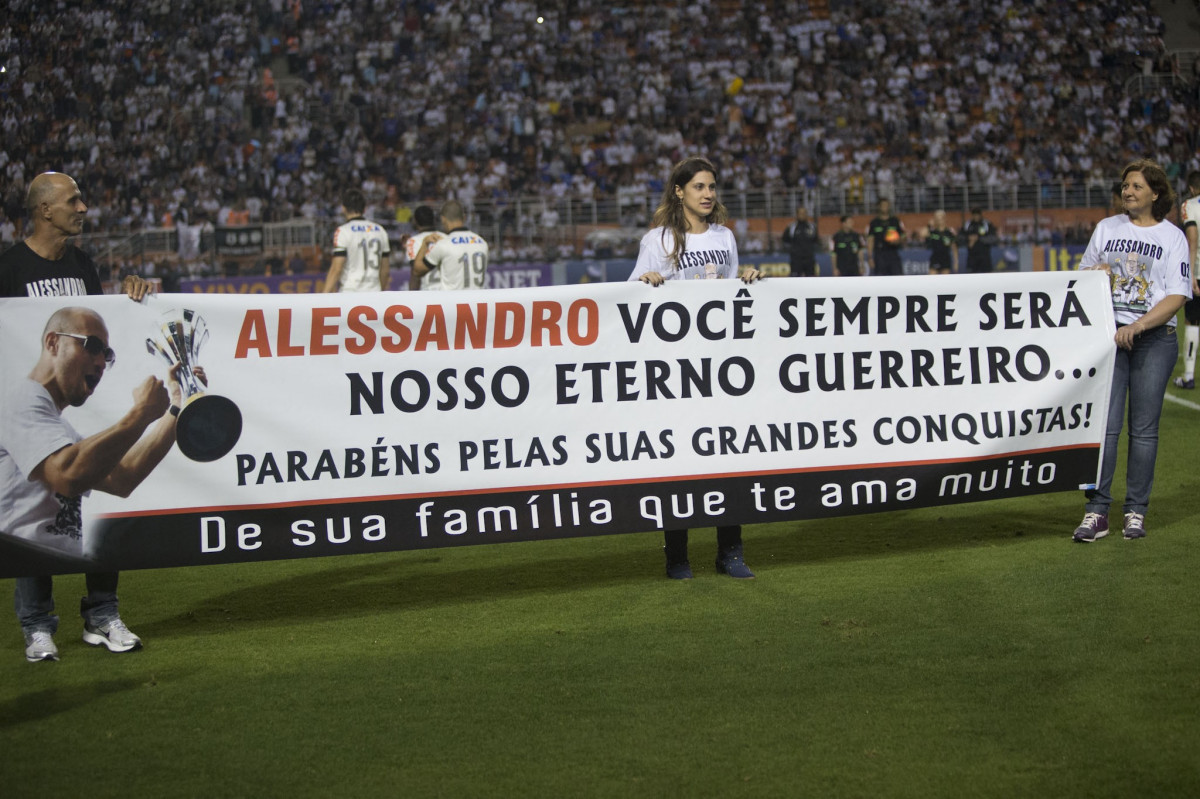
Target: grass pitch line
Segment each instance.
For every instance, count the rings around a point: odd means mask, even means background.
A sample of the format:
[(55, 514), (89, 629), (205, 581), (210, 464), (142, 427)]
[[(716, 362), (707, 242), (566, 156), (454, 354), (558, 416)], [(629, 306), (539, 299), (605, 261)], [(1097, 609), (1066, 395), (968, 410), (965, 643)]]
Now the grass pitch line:
[(1165, 399), (1193, 410), (1200, 411), (1200, 405), (1195, 402), (1177, 397), (1169, 393), (1165, 393)]

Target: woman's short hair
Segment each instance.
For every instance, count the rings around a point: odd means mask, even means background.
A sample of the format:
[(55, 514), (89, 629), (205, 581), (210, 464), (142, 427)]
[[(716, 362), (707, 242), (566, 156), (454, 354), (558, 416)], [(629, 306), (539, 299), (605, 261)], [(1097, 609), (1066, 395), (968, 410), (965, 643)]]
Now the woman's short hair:
[(1164, 170), (1154, 161), (1147, 159), (1139, 159), (1127, 165), (1122, 172), (1122, 185), (1130, 172), (1141, 172), (1148, 186), (1157, 196), (1152, 205), (1151, 212), (1154, 219), (1160, 221), (1168, 215), (1174, 206), (1175, 202), (1175, 194), (1172, 188)]

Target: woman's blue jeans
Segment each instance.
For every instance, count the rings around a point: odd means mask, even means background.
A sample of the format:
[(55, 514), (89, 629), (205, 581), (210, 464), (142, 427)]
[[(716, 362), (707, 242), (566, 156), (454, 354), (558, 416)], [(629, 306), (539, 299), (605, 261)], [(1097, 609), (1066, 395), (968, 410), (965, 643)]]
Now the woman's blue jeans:
[(1158, 440), (1159, 422), (1167, 384), (1178, 357), (1178, 347), (1175, 328), (1164, 325), (1148, 331), (1137, 338), (1131, 350), (1117, 349), (1104, 445), (1101, 477), (1096, 489), (1087, 492), (1085, 511), (1107, 514), (1112, 503), (1112, 482), (1117, 463), (1118, 442), (1128, 406), (1128, 442), (1124, 512), (1145, 514), (1148, 508), (1153, 482)]

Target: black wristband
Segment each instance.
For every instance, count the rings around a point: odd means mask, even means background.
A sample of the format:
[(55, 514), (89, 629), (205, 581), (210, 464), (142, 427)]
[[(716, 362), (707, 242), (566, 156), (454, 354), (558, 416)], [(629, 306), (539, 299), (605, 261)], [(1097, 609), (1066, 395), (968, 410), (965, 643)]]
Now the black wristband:
[(177, 417), (179, 416), (181, 409), (177, 405), (172, 404), (169, 409), (169, 412), (172, 416)]

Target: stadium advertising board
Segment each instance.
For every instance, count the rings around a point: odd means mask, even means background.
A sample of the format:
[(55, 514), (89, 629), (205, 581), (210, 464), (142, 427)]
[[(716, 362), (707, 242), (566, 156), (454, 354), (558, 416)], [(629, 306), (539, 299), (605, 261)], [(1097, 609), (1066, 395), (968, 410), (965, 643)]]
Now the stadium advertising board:
[(216, 238), (216, 250), (219, 255), (226, 256), (236, 256), (257, 255), (262, 253), (264, 249), (264, 237), (263, 226), (259, 225), (252, 226), (218, 227), (215, 234)]
[(84, 402), (62, 414), (81, 435), (90, 436), (122, 419), (139, 384), (184, 360), (184, 408), (177, 418), (178, 443), (128, 498), (93, 490), (83, 498), (80, 532), (55, 551), (2, 530), (4, 575), (89, 568), (142, 568), (331, 555), (818, 518), (1078, 489), (1097, 477), (1113, 354), (1111, 306), (1103, 273), (1026, 273), (918, 278), (765, 279), (749, 286), (737, 281), (597, 284), (497, 291), (339, 295), (159, 295), (138, 304), (112, 296), (4, 300), (0, 323), (6, 417), (17, 412), (8, 396), (39, 359), (40, 334), (52, 312), (63, 305), (86, 306), (104, 318), (117, 360)]

